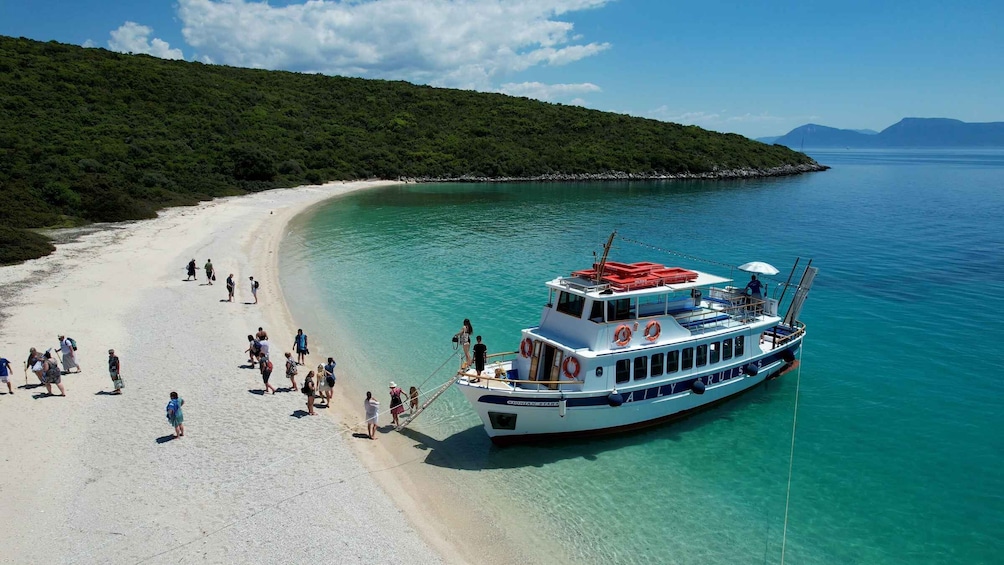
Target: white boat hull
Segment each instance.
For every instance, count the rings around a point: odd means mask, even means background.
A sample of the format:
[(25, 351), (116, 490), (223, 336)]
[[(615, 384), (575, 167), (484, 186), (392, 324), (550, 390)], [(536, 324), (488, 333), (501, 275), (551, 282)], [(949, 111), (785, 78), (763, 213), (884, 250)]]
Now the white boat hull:
[[(794, 365), (781, 359), (783, 354), (790, 360), (800, 343), (793, 344), (753, 360), (713, 372), (668, 379), (635, 382), (615, 391), (565, 392), (546, 390), (525, 390), (510, 386), (501, 388), (485, 388), (483, 379), (473, 384), (462, 378), (457, 384), (481, 418), (486, 432), (496, 444), (504, 444), (571, 436), (601, 435), (645, 427), (680, 418), (698, 410), (709, 407), (748, 390)], [(618, 406), (612, 406), (608, 395), (615, 392), (620, 394), (623, 402)], [(700, 395), (692, 387), (697, 378), (706, 386)], [(756, 375), (750, 375), (744, 368), (751, 363), (757, 366)]]

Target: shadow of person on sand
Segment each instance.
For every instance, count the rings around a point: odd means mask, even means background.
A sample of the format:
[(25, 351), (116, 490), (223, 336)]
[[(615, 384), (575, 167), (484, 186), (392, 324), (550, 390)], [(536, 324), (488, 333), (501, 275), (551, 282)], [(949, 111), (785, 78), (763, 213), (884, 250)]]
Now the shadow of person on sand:
[(173, 434), (167, 434), (169, 435), (162, 436), (156, 439), (156, 443), (161, 444), (177, 439)]
[(352, 434), (353, 438), (370, 440), (371, 438), (365, 433), (364, 433), (357, 432)]
[(302, 418), (309, 415), (305, 410), (300, 410), (298, 409), (291, 414), (291, 417), (294, 417), (298, 419)]
[(263, 389), (248, 389), (248, 392), (252, 394), (260, 396), (264, 396), (265, 394), (265, 390)]
[(104, 395), (115, 396), (119, 396), (122, 394), (120, 393), (116, 393), (112, 391), (99, 391), (94, 394), (96, 395)]
[(31, 384), (21, 385), (16, 388), (20, 389), (29, 390), (44, 386), (42, 383), (33, 383)]
[(51, 397), (63, 397), (66, 395), (58, 394), (53, 394), (46, 392), (36, 394), (32, 395), (32, 398), (37, 400), (38, 399), (46, 398)]

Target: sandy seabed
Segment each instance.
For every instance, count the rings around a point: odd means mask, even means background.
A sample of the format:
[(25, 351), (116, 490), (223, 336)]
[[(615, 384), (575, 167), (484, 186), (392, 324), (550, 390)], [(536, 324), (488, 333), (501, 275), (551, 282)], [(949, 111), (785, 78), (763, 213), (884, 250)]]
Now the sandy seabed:
[[(0, 354), (12, 361), (16, 394), (0, 394), (0, 561), (16, 563), (291, 563), (323, 560), (339, 563), (528, 562), (526, 557), (491, 533), (471, 525), (471, 516), (442, 497), (450, 485), (436, 487), (434, 475), (419, 469), (422, 451), (398, 433), (384, 433), (378, 441), (359, 439), (362, 404), (344, 396), (317, 417), (306, 416), (303, 394), (290, 391), (264, 397), (258, 371), (246, 367), (247, 334), (262, 325), (269, 331), (276, 368), (271, 384), (286, 387), (281, 360), (296, 331), (281, 294), (276, 258), (279, 243), (290, 219), (310, 206), (338, 195), (391, 183), (372, 181), (311, 186), (219, 199), (193, 207), (168, 209), (152, 220), (110, 225), (71, 237), (52, 256), (0, 269)], [(82, 373), (63, 376), (67, 397), (44, 397), (33, 374), (21, 372), (29, 348), (49, 349), (63, 333), (76, 339)], [(186, 436), (176, 440), (163, 412), (172, 390), (184, 398)], [(112, 347), (120, 357), (125, 387), (122, 396), (112, 396), (106, 353)], [(232, 272), (238, 284), (235, 303), (226, 303), (225, 277)], [(219, 279), (209, 287), (200, 266), (211, 257)], [(185, 281), (185, 264), (193, 257), (200, 267), (198, 281)], [(261, 281), (257, 306), (251, 303), (249, 276)], [(315, 351), (299, 378), (323, 359)]]

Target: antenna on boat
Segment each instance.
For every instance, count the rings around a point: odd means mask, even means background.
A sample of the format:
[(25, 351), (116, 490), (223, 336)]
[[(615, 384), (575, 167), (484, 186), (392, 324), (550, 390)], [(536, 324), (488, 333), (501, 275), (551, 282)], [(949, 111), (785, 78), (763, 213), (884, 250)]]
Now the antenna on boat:
[(604, 269), (608, 256), (610, 248), (611, 249), (613, 241), (616, 235), (616, 230), (614, 230), (609, 237), (608, 240), (604, 246), (603, 254), (598, 265), (595, 267), (595, 282), (599, 283), (602, 279)]
[(800, 314), (806, 298), (812, 286), (815, 277), (818, 272), (817, 268), (811, 267), (811, 258), (803, 273), (802, 278), (797, 287), (784, 320), (786, 324), (793, 325)]

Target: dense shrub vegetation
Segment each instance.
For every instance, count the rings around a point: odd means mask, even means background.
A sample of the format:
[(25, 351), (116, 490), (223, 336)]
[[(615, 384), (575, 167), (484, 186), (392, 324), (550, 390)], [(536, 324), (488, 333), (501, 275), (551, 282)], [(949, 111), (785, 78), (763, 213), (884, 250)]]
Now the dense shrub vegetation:
[(329, 180), (369, 178), (487, 176), (530, 176), (553, 173), (652, 172), (696, 172), (747, 167), (760, 168), (812, 162), (808, 157), (779, 146), (769, 146), (737, 135), (713, 133), (697, 128), (496, 94), (434, 88), (406, 83), (224, 67), (0, 36), (0, 226), (20, 228), (145, 218), (166, 206), (192, 203), (212, 197)]

